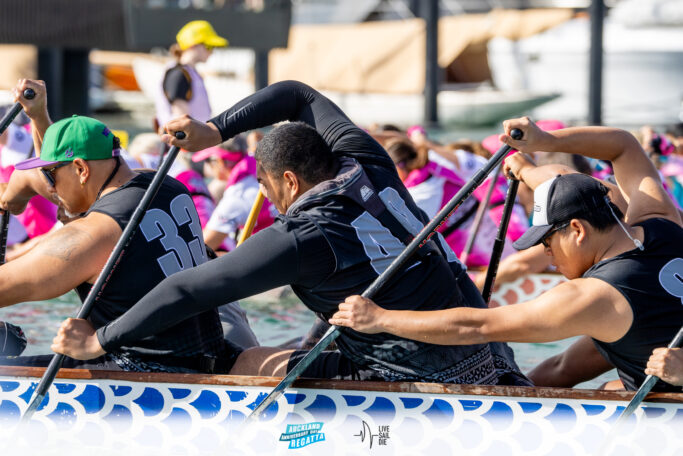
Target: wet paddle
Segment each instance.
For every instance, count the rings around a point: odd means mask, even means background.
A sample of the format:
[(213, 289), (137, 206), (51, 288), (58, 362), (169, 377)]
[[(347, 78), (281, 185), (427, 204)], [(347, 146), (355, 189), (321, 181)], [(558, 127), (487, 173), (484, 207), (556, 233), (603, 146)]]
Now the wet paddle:
[[(94, 305), (107, 283), (114, 269), (127, 248), (152, 201), (156, 195), (180, 149), (174, 146), (170, 150), (136, 208), (96, 281), (93, 285), (76, 318), (83, 319), (88, 317)], [(56, 354), (52, 359), (41, 380), (21, 420), (21, 426), (29, 421), (42, 402), (49, 388), (57, 374), (65, 358), (63, 354)], [(185, 132), (176, 132), (175, 136), (179, 139), (185, 139)]]
[[(16, 102), (5, 115), (0, 121), (0, 135), (5, 131), (15, 118), (22, 110), (22, 105), (18, 102)], [(29, 100), (35, 98), (35, 93), (33, 89), (28, 88), (23, 91), (23, 97)]]
[(241, 233), (238, 241), (237, 246), (241, 245), (245, 240), (251, 236), (259, 215), (264, 202), (264, 194), (259, 190), (256, 197), (244, 227)]
[(0, 216), (0, 265), (4, 264), (5, 262), (6, 248), (8, 236), (8, 232), (10, 215), (9, 211), (4, 211)]
[(498, 268), (504, 247), (508, 227), (515, 201), (519, 184), (518, 179), (512, 179), (509, 185), (506, 197), (500, 224), (492, 251), (491, 259), (488, 268), (482, 293), (483, 300), (488, 304), (490, 300)]
[[(418, 249), (427, 243), (437, 231), (438, 229), (473, 192), (485, 180), (487, 176), (495, 167), (499, 165), (512, 148), (504, 144), (481, 169), (477, 171), (470, 181), (459, 190), (456, 194), (416, 236), (403, 251), (388, 267), (364, 292), (362, 296), (371, 299), (381, 288)], [(243, 425), (257, 418), (275, 401), (280, 397), (283, 393), (305, 370), (321, 352), (325, 350), (340, 334), (339, 327), (331, 326), (320, 340), (281, 381), (273, 390), (253, 411), (247, 418)], [(521, 139), (523, 134), (520, 130), (514, 129), (510, 135), (515, 139)]]
[[(614, 437), (618, 434), (621, 427), (626, 421), (637, 409), (660, 378), (649, 374), (648, 375), (627, 406), (622, 412), (608, 434), (604, 442), (601, 446), (597, 454), (607, 454), (612, 445)], [(676, 335), (667, 348), (677, 348), (683, 344), (683, 327), (681, 327)]]

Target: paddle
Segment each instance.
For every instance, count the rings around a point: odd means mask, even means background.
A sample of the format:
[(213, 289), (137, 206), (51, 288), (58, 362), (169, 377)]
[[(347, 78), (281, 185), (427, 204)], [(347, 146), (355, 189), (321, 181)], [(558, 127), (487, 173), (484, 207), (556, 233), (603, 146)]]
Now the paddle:
[[(8, 232), (10, 215), (9, 211), (5, 211), (2, 215), (2, 219), (0, 219), (0, 265), (5, 262), (6, 246), (8, 236)], [(16, 117), (22, 111), (22, 105), (17, 101), (8, 112), (3, 117), (0, 121), (0, 135), (4, 132)], [(23, 91), (24, 98), (31, 100), (35, 97), (35, 93), (33, 89), (28, 88)]]
[[(487, 175), (496, 167), (511, 150), (511, 146), (503, 145), (482, 168), (477, 171), (470, 181), (459, 190), (456, 194), (418, 234), (403, 251), (388, 267), (363, 293), (363, 297), (372, 298), (377, 292), (417, 250), (428, 242), (438, 229), (473, 192), (485, 180)], [(332, 325), (320, 340), (279, 383), (273, 390), (253, 411), (247, 418), (243, 425), (260, 416), (268, 407), (272, 403), (278, 399), (282, 394), (307, 367), (314, 361), (316, 357), (330, 345), (340, 334), (339, 327)], [(520, 140), (523, 134), (521, 130), (513, 129), (510, 135), (515, 139)]]
[[(16, 102), (0, 121), (0, 135), (4, 132), (15, 118), (22, 110), (22, 105), (18, 102)], [(28, 88), (23, 91), (23, 97), (29, 100), (35, 98), (35, 93), (33, 89)]]
[(241, 233), (238, 241), (237, 246), (241, 245), (246, 239), (250, 237), (252, 233), (257, 220), (264, 202), (264, 194), (259, 190), (256, 197), (244, 227)]
[(5, 262), (6, 247), (8, 236), (8, 232), (10, 215), (9, 211), (4, 211), (1, 216), (0, 223), (0, 265), (4, 264)]
[[(597, 454), (605, 454), (610, 449), (613, 439), (617, 434), (622, 425), (625, 423), (629, 416), (633, 414), (660, 378), (656, 376), (648, 375), (627, 406), (622, 412), (616, 421), (605, 440), (601, 446)], [(668, 348), (677, 348), (683, 344), (683, 327), (681, 327), (676, 335), (668, 346)]]
[(475, 218), (468, 234), (465, 246), (461, 255), (461, 262), (466, 265), (470, 252), (471, 254), (472, 249), (485, 214), (489, 206), (492, 195), (497, 183), (498, 177), (501, 171), (502, 165), (496, 169), (489, 186), (483, 202), (481, 201), (476, 213)]
[(482, 293), (483, 300), (488, 304), (490, 300), (499, 264), (505, 243), (506, 235), (512, 211), (514, 206), (519, 183), (518, 179), (512, 179), (509, 185), (505, 200), (502, 217), (492, 251), (491, 259), (488, 268)]
[[(93, 285), (76, 318), (83, 319), (88, 317), (97, 299), (106, 285), (114, 269), (125, 252), (149, 206), (156, 195), (168, 171), (179, 152), (179, 148), (174, 146), (170, 150), (166, 158), (159, 168), (125, 228), (96, 281)], [(57, 374), (66, 355), (56, 354), (52, 359), (41, 380), (26, 411), (21, 420), (21, 424), (28, 422), (43, 400), (49, 388)], [(185, 139), (185, 132), (175, 132), (176, 139)]]

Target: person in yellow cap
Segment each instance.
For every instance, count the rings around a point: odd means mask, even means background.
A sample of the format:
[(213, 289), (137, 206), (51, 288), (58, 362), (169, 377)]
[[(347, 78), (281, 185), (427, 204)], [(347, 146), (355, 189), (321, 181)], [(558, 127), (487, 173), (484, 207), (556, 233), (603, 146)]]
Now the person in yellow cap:
[(210, 56), (213, 48), (228, 46), (228, 41), (217, 34), (209, 22), (202, 20), (194, 20), (183, 26), (176, 36), (177, 43), (173, 44), (170, 49), (171, 54), (175, 57), (175, 61), (167, 67), (155, 98), (157, 128), (172, 119), (186, 114), (201, 121), (207, 121), (211, 116), (211, 108), (203, 80), (195, 68), (196, 63), (205, 62)]

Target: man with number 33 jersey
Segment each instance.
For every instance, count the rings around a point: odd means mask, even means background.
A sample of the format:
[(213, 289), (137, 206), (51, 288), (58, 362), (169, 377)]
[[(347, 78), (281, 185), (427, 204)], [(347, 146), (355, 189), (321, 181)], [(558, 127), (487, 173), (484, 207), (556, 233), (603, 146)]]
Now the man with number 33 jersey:
[[(104, 124), (92, 118), (75, 116), (52, 124), (47, 114), (45, 85), (39, 81), (21, 81), (17, 89), (18, 94), (30, 87), (37, 93), (33, 100), (17, 97), (31, 119), (40, 156), (18, 163), (7, 190), (2, 195), (2, 206), (16, 211), (22, 200), (37, 192), (48, 195), (76, 219), (50, 235), (27, 254), (0, 267), (0, 307), (26, 301), (37, 301), (57, 297), (75, 288), (82, 299), (86, 297), (153, 177), (153, 173), (137, 173), (131, 170), (120, 157), (119, 141)], [(167, 177), (96, 301), (88, 321), (98, 329), (124, 313), (159, 282), (177, 272), (205, 263), (207, 259), (198, 215), (186, 188), (174, 179)], [(63, 366), (114, 370), (181, 372), (212, 372), (217, 370), (217, 359), (229, 359), (216, 309), (209, 309), (198, 313), (153, 336), (129, 344), (89, 362), (68, 358)], [(0, 364), (45, 366), (52, 355), (0, 358)]]

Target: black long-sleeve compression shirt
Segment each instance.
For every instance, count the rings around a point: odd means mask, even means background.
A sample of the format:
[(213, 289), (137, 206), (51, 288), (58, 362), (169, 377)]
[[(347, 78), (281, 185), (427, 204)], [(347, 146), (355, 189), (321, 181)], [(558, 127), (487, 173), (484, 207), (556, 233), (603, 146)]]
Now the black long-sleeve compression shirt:
[[(103, 348), (110, 351), (159, 332), (203, 311), (280, 286), (291, 284), (312, 288), (331, 274), (335, 267), (335, 257), (331, 248), (319, 231), (314, 229), (289, 231), (286, 225), (277, 220), (274, 225), (255, 234), (236, 250), (198, 267), (177, 273), (162, 281), (125, 314), (97, 331), (97, 336)], [(382, 147), (362, 130), (353, 124), (335, 104), (307, 85), (292, 81), (285, 81), (270, 86), (246, 98), (210, 121), (216, 125), (224, 140), (239, 133), (285, 120), (305, 122), (315, 127), (337, 156), (349, 156), (364, 164), (379, 165), (395, 173), (394, 165)]]

